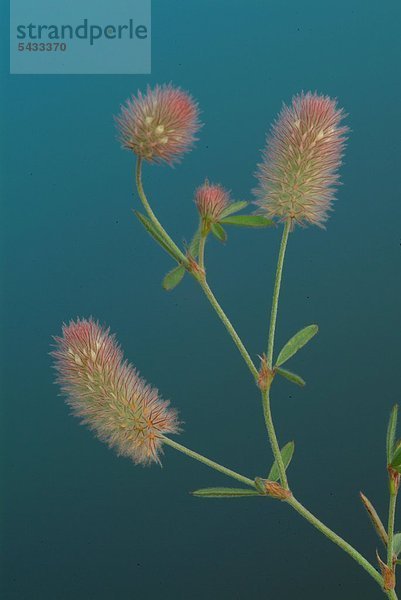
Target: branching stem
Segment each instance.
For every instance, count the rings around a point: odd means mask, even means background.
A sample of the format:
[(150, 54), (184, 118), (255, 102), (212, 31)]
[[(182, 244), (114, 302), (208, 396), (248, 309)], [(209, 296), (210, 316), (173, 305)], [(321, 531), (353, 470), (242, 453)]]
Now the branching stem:
[[(258, 379), (258, 372), (249, 354), (233, 326), (214, 295), (208, 284), (204, 275), (197, 273), (196, 275), (192, 273), (200, 285), (209, 301), (223, 323), (245, 361), (254, 378)], [(163, 239), (175, 248), (177, 253), (182, 257), (182, 264), (187, 265), (188, 261), (168, 234), (159, 221), (153, 211), (148, 201), (142, 185), (141, 168), (141, 159), (138, 157), (136, 171), (136, 183), (140, 199), (149, 218)], [(202, 233), (201, 234), (199, 251), (200, 261), (204, 262), (204, 251), (205, 239)]]
[[(215, 297), (206, 280), (204, 269), (204, 250), (206, 238), (201, 236), (199, 251), (199, 261), (200, 273), (193, 274), (199, 283), (209, 301), (224, 325), (237, 347), (255, 380), (258, 381), (259, 373), (245, 347), (233, 326)], [(354, 548), (324, 524), (292, 496), (285, 501), (291, 506), (304, 518), (334, 543), (340, 547), (368, 572), (375, 581), (383, 588), (383, 578), (377, 570)], [(285, 224), (279, 252), (274, 288), (268, 339), (267, 360), (268, 369), (272, 370), (273, 362), (274, 344), (279, 298), (285, 254), (289, 235), (291, 228), (291, 223), (289, 219)], [(270, 405), (270, 382), (266, 390), (262, 392), (263, 409), (266, 426), (270, 443), (279, 471), (281, 484), (285, 489), (289, 489), (288, 482), (273, 422)], [(163, 442), (167, 445), (225, 475), (253, 488), (257, 487), (253, 480), (225, 467), (169, 438), (163, 436)], [(185, 266), (189, 265), (188, 260), (164, 229), (153, 212), (144, 192), (141, 179), (141, 161), (138, 157), (136, 172), (136, 182), (139, 196), (149, 218), (159, 233), (161, 237), (172, 245)], [(389, 542), (394, 530), (395, 498), (390, 502), (389, 527)], [(385, 592), (390, 600), (397, 600), (397, 596), (394, 590)]]

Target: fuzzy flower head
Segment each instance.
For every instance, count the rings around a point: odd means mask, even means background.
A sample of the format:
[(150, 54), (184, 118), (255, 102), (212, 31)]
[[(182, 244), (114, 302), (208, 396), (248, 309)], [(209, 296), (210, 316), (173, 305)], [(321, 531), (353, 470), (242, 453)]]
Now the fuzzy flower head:
[(123, 354), (113, 335), (93, 320), (75, 320), (63, 326), (62, 337), (55, 338), (57, 348), (52, 353), (58, 375), (57, 380), (74, 414), (120, 455), (131, 458), (136, 464), (147, 464), (159, 460), (162, 443), (162, 434), (178, 432), (178, 423), (175, 411), (169, 408), (169, 403), (161, 399), (157, 390), (148, 385), (131, 365), (124, 360)]
[(125, 103), (121, 108), (121, 113), (116, 119), (122, 145), (126, 148), (131, 150), (141, 158), (150, 162), (157, 163), (165, 162), (171, 164), (178, 161), (192, 146), (196, 139), (195, 135), (200, 127), (198, 106), (188, 93), (168, 84), (152, 88), (148, 87), (145, 95), (139, 92)]
[(256, 192), (259, 205), (269, 218), (275, 217), (283, 221), (289, 220), (302, 225), (313, 224), (322, 227), (328, 216), (338, 183), (338, 170), (340, 165), (348, 128), (340, 124), (345, 114), (331, 98), (309, 92), (294, 97), (290, 106), (284, 106), (272, 128), (257, 175), (259, 182)]
[(215, 184), (210, 184), (207, 179), (204, 184), (195, 190), (195, 203), (202, 218), (210, 222), (217, 222), (221, 216), (221, 215), (230, 203), (230, 197), (229, 192), (224, 189), (221, 185)]

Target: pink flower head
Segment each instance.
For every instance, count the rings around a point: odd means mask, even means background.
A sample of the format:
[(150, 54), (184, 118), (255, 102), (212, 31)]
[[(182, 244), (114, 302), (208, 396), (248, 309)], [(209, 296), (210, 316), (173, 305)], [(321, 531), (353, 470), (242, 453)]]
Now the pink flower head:
[(212, 222), (218, 221), (223, 211), (230, 204), (230, 197), (229, 192), (224, 189), (221, 185), (215, 184), (210, 184), (207, 179), (202, 186), (198, 187), (195, 193), (195, 202), (201, 217)]
[(348, 128), (340, 125), (345, 114), (331, 98), (309, 92), (294, 97), (290, 106), (284, 106), (272, 128), (257, 175), (259, 183), (256, 193), (258, 197), (258, 204), (269, 217), (276, 217), (283, 221), (291, 219), (293, 223), (306, 224), (314, 224), (322, 227), (328, 216), (338, 183), (338, 170), (340, 166)]
[(200, 127), (198, 105), (187, 92), (168, 84), (151, 89), (148, 85), (146, 95), (140, 92), (127, 101), (121, 108), (121, 113), (116, 119), (123, 147), (130, 149), (141, 158), (150, 162), (159, 163), (164, 162), (171, 164), (178, 161), (192, 146), (196, 139), (195, 135)]
[(92, 429), (99, 438), (117, 450), (118, 454), (131, 458), (137, 464), (147, 464), (153, 461), (159, 461), (163, 433), (177, 433), (179, 428), (175, 411), (169, 408), (169, 403), (161, 399), (157, 390), (148, 385), (131, 365), (124, 360), (123, 354), (113, 335), (93, 320), (75, 320), (63, 326), (62, 337), (56, 337), (56, 350), (52, 352), (58, 374), (58, 381), (74, 414)]

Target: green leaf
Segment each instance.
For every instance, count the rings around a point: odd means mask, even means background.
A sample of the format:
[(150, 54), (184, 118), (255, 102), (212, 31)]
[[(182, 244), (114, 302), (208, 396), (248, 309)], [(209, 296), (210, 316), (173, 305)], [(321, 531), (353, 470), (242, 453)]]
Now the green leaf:
[(274, 225), (273, 221), (263, 216), (259, 215), (238, 215), (232, 216), (226, 218), (220, 219), (220, 223), (228, 225), (257, 228), (269, 227)]
[(185, 274), (185, 267), (179, 265), (172, 270), (168, 273), (166, 275), (163, 280), (162, 285), (165, 290), (169, 291), (173, 289), (180, 283), (183, 278)]
[(394, 537), (393, 538), (393, 550), (394, 554), (398, 556), (398, 555), (401, 551), (401, 533), (395, 533)]
[[(285, 468), (286, 470), (289, 465), (292, 459), (295, 449), (295, 445), (294, 441), (290, 441), (280, 451)], [(275, 460), (267, 478), (267, 479), (271, 481), (278, 481), (280, 476), (278, 466)]]
[(280, 368), (275, 368), (276, 372), (285, 378), (298, 385), (302, 387), (306, 385), (306, 382), (298, 375), (294, 373), (284, 369)]
[(139, 220), (148, 232), (162, 248), (172, 256), (177, 262), (181, 263), (181, 257), (177, 253), (174, 247), (165, 240), (160, 234), (148, 217), (147, 217), (138, 211), (133, 211)]
[(221, 218), (224, 218), (237, 212), (247, 207), (249, 203), (246, 201), (235, 201), (228, 205), (227, 208), (223, 210), (221, 214)]
[(280, 366), (290, 358), (300, 349), (307, 343), (308, 343), (311, 338), (315, 336), (318, 331), (318, 326), (314, 324), (306, 327), (301, 330), (294, 335), (285, 345), (280, 352), (276, 362), (276, 366)]
[(392, 456), (390, 465), (397, 471), (401, 473), (401, 444), (397, 444)]
[(390, 416), (388, 425), (386, 442), (387, 460), (387, 464), (390, 464), (392, 461), (394, 450), (396, 433), (397, 425), (398, 409), (398, 405), (396, 403), (392, 409)]
[(211, 226), (211, 230), (214, 236), (220, 241), (224, 243), (227, 239), (227, 235), (225, 231), (222, 226), (218, 223), (213, 223)]
[(210, 488), (204, 488), (195, 491), (191, 494), (198, 497), (211, 498), (230, 498), (237, 497), (258, 496), (260, 495), (256, 490), (241, 488), (212, 487)]
[(201, 236), (201, 231), (199, 227), (198, 229), (195, 233), (188, 247), (188, 251), (190, 255), (194, 258), (197, 258), (199, 253), (199, 247)]

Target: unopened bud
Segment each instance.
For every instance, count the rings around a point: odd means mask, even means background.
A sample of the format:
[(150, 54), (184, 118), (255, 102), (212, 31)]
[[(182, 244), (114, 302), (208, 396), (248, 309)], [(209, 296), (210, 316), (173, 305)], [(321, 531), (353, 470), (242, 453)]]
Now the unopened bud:
[(258, 386), (262, 392), (266, 392), (270, 387), (272, 381), (274, 377), (274, 372), (268, 367), (267, 362), (267, 358), (264, 354), (260, 357), (261, 359), (261, 365), (259, 371), (257, 383), (258, 383)]
[(205, 276), (205, 271), (198, 263), (190, 253), (187, 253), (188, 264), (186, 268), (191, 273), (198, 279), (203, 279)]
[(257, 488), (265, 494), (271, 497), (281, 500), (285, 500), (292, 496), (292, 492), (290, 490), (283, 487), (277, 481), (266, 480), (258, 477), (255, 481)]
[(382, 561), (377, 551), (376, 552), (377, 559), (383, 577), (384, 583), (383, 587), (385, 591), (394, 590), (396, 582), (394, 568), (392, 569), (386, 564)]
[(400, 473), (396, 470), (390, 465), (388, 466), (388, 470), (390, 481), (390, 491), (393, 495), (397, 493), (399, 489), (400, 485), (400, 477), (401, 477)]

